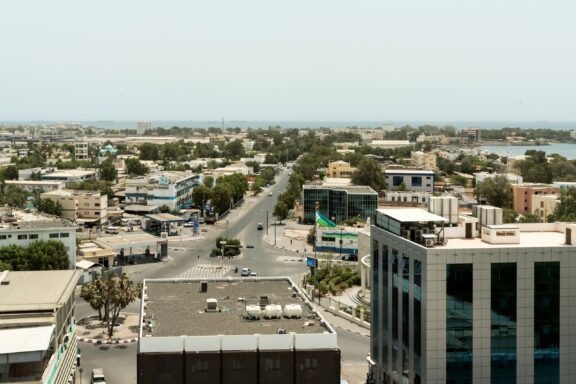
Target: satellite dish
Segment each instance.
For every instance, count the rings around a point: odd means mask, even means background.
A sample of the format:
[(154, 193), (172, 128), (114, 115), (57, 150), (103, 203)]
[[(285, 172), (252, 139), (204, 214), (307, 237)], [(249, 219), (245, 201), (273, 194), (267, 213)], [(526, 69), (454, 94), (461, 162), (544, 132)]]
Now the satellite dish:
[(159, 180), (159, 184), (164, 185), (168, 185), (169, 183), (169, 179), (165, 176), (161, 176)]

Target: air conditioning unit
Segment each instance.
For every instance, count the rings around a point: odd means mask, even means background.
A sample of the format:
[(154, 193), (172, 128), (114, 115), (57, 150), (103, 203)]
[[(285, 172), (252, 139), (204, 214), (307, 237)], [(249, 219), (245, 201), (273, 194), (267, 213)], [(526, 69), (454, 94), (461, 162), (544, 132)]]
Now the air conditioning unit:
[(416, 237), (421, 237), (422, 233), (423, 235), (423, 230), (419, 229), (414, 233), (416, 233)]
[(423, 237), (420, 235), (416, 235), (415, 240), (416, 243), (422, 243), (423, 241)]
[(425, 242), (425, 246), (428, 247), (433, 247), (435, 242), (434, 239), (426, 239)]
[(402, 237), (406, 238), (410, 238), (410, 231), (407, 230), (403, 230), (402, 233)]

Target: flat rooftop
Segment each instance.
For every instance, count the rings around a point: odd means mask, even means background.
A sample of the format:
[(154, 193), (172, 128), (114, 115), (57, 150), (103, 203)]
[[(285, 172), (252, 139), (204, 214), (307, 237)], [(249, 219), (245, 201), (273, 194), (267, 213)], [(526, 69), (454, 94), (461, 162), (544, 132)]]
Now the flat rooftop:
[[(162, 280), (145, 280), (145, 317), (152, 316), (156, 324), (152, 332), (146, 327), (142, 327), (142, 337), (151, 336), (162, 337), (188, 335), (186, 336), (277, 334), (280, 327), (288, 333), (305, 334), (332, 332), (331, 328), (322, 323), (322, 318), (305, 303), (304, 299), (297, 290), (293, 289), (291, 280), (287, 278), (247, 278), (206, 280), (209, 287), (205, 293), (200, 292), (201, 280), (178, 279)], [(283, 309), (286, 304), (300, 304), (302, 308), (302, 316), (298, 319), (271, 319), (249, 320), (244, 318), (246, 305), (258, 305), (260, 296), (268, 296), (271, 304), (280, 304)], [(216, 299), (221, 312), (205, 312), (207, 299)]]
[(52, 173), (42, 175), (42, 177), (54, 177), (52, 176), (64, 177), (73, 176), (71, 177), (78, 176), (84, 176), (91, 175), (95, 174), (96, 170), (88, 170), (74, 169), (70, 169), (68, 170), (59, 170)]
[(149, 246), (154, 247), (158, 244), (165, 243), (167, 239), (160, 238), (144, 232), (133, 234), (123, 234), (122, 232), (113, 236), (103, 236), (93, 241), (104, 248), (110, 248), (116, 250), (124, 248), (128, 255), (129, 253), (129, 249)]
[(64, 304), (70, 295), (74, 294), (74, 290), (80, 274), (74, 270), (62, 270), (60, 271), (28, 271), (8, 272), (4, 281), (9, 283), (0, 285), (0, 312), (17, 311), (51, 310), (61, 304)]
[(343, 190), (351, 194), (371, 194), (378, 195), (371, 187), (367, 186), (355, 186), (333, 185), (304, 185), (302, 189), (309, 190), (314, 190), (312, 189), (321, 190)]
[(565, 245), (565, 234), (561, 232), (550, 231), (536, 232), (522, 232), (522, 229), (519, 234), (520, 238), (520, 242), (516, 244), (493, 244), (483, 241), (479, 238), (465, 239), (467, 238), (449, 238), (446, 245), (436, 245), (433, 249), (464, 249), (499, 248), (540, 248), (563, 247), (574, 247), (574, 245)]
[(48, 228), (76, 227), (76, 223), (58, 216), (48, 215), (36, 212), (28, 212), (24, 210), (9, 208), (0, 208), (0, 232), (6, 231)]

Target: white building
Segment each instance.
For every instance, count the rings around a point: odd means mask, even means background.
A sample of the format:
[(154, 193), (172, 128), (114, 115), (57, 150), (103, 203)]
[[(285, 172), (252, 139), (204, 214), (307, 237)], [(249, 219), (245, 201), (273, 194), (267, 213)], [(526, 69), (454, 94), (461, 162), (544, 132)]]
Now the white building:
[(395, 148), (408, 147), (413, 145), (407, 140), (372, 140), (368, 145), (373, 146), (371, 147), (386, 148)]
[(371, 230), (371, 313), (372, 317), (370, 362), (373, 383), (426, 383), (430, 384), (515, 382), (520, 383), (572, 383), (576, 374), (576, 366), (572, 357), (576, 352), (576, 337), (572, 337), (576, 324), (576, 316), (570, 315), (576, 306), (576, 246), (576, 225), (566, 223), (508, 224), (492, 225), (479, 222), (480, 230), (476, 231), (472, 222), (459, 227), (445, 228), (446, 218), (417, 209), (378, 209)]
[(166, 205), (171, 211), (175, 211), (185, 208), (190, 207), (192, 203), (192, 190), (201, 183), (202, 176), (185, 172), (163, 172), (155, 175), (127, 179), (125, 192), (127, 204), (138, 204), (161, 207)]
[(336, 227), (327, 227), (317, 226), (315, 233), (315, 252), (327, 252), (340, 254), (342, 259), (353, 260), (357, 260), (358, 254), (358, 234), (363, 228), (349, 227), (344, 227), (340, 228)]
[(384, 171), (385, 182), (386, 182), (388, 191), (395, 191), (403, 189), (409, 191), (433, 193), (434, 189), (435, 174), (433, 171), (423, 170), (393, 169), (388, 169)]
[(68, 252), (70, 267), (74, 269), (76, 258), (76, 226), (72, 221), (59, 217), (37, 213), (31, 213), (21, 210), (9, 208), (0, 208), (0, 246), (16, 245), (26, 247), (32, 242), (40, 240), (55, 240), (63, 243)]
[(58, 170), (54, 172), (42, 175), (42, 180), (58, 180), (68, 182), (80, 182), (85, 181), (96, 180), (97, 171), (93, 169), (72, 169), (68, 170)]
[(138, 121), (136, 131), (137, 129), (137, 135), (140, 136), (144, 136), (146, 131), (152, 129), (152, 123), (149, 121)]
[(513, 184), (522, 184), (523, 182), (523, 178), (522, 176), (511, 173), (502, 174), (482, 172), (476, 172), (478, 173), (474, 173), (476, 184), (477, 185), (481, 182), (489, 178), (493, 178), (496, 176), (505, 176), (510, 183)]
[(429, 192), (424, 192), (402, 191), (387, 191), (383, 201), (395, 203), (401, 202), (404, 203), (411, 203), (424, 205), (428, 204), (430, 198), (434, 195)]
[(4, 182), (6, 186), (12, 186), (31, 192), (35, 190), (41, 190), (45, 192), (63, 189), (65, 186), (65, 182), (61, 181), (32, 180), (5, 180)]

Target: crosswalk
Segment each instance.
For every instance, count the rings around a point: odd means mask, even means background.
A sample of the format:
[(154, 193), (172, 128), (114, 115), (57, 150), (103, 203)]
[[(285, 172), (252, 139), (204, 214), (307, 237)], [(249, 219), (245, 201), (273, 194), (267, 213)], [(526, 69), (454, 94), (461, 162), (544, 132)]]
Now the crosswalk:
[(222, 265), (218, 264), (213, 265), (209, 264), (200, 264), (176, 276), (176, 278), (188, 278), (203, 279), (218, 278), (223, 276), (227, 274), (231, 271), (232, 267), (227, 265)]

